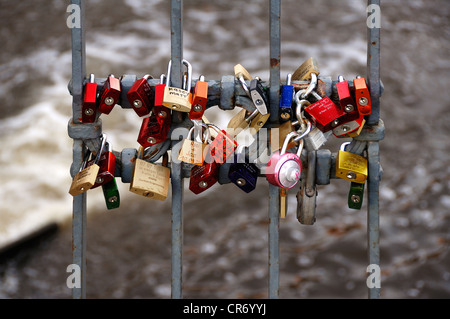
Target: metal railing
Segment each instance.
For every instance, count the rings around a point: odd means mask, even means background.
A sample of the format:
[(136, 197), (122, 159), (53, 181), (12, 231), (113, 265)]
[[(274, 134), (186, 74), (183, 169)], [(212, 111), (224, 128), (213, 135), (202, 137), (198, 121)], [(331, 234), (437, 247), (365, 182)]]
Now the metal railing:
[[(367, 41), (367, 78), (372, 100), (372, 111), (360, 135), (353, 140), (349, 150), (367, 151), (368, 167), (367, 249), (368, 253), (368, 263), (379, 265), (380, 260), (379, 247), (379, 184), (381, 177), (381, 170), (379, 152), (379, 141), (384, 138), (384, 127), (380, 117), (380, 98), (382, 91), (380, 79), (380, 28), (368, 28)], [(68, 125), (69, 136), (73, 139), (73, 161), (71, 169), (72, 177), (76, 174), (83, 160), (85, 148), (97, 149), (102, 132), (102, 124), (100, 119), (94, 123), (80, 123), (83, 89), (86, 79), (85, 0), (71, 0), (71, 3), (80, 7), (80, 28), (72, 28), (72, 79), (68, 88), (73, 96), (72, 115)], [(171, 161), (171, 183), (172, 191), (171, 200), (172, 220), (171, 297), (177, 299), (182, 298), (183, 268), (183, 178), (190, 176), (181, 161)], [(270, 0), (270, 56), (268, 63), (270, 70), (270, 80), (265, 84), (269, 87), (270, 97), (268, 128), (278, 125), (280, 79), (281, 45), (280, 40), (281, 0)], [(73, 197), (72, 243), (73, 263), (79, 266), (81, 277), (81, 288), (73, 288), (72, 298), (86, 298), (86, 214), (87, 192)], [(268, 216), (269, 220), (268, 233), (269, 252), (268, 257), (269, 273), (268, 296), (272, 299), (279, 298), (279, 240), (280, 188), (269, 184)], [(181, 87), (183, 76), (183, 0), (171, 0), (171, 60), (172, 64), (170, 77), (172, 86)], [(231, 109), (235, 106), (223, 97), (233, 97), (235, 104), (245, 108), (253, 108), (240, 98), (246, 95), (238, 83), (230, 86), (229, 77), (224, 76), (221, 81), (209, 81), (208, 100), (218, 103), (207, 102), (225, 109)], [(329, 150), (319, 150), (312, 154), (317, 163), (314, 179), (318, 185), (328, 184), (330, 179), (334, 177), (335, 157)], [(121, 176), (123, 182), (129, 182), (131, 172), (129, 159), (136, 155), (135, 149), (124, 149), (118, 156), (120, 162), (115, 176)], [(173, 112), (172, 121), (173, 128), (190, 126), (180, 112)], [(123, 92), (128, 90), (136, 78), (124, 76), (121, 81)], [(369, 288), (369, 298), (380, 298), (380, 287)], [(181, 145), (181, 139), (171, 140), (171, 150), (178, 150)], [(380, 1), (368, 0), (368, 5), (380, 5)], [(329, 81), (329, 95), (334, 88), (333, 82)], [(157, 84), (156, 80), (149, 80), (151, 85)], [(101, 84), (105, 79), (96, 79)], [(131, 106), (121, 105), (123, 109)]]

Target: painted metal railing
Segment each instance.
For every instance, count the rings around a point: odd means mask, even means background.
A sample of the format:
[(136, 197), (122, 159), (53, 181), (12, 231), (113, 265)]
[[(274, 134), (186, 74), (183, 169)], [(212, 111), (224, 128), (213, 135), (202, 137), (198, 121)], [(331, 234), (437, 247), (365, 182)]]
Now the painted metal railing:
[[(367, 214), (368, 264), (380, 265), (379, 235), (379, 185), (381, 177), (381, 171), (379, 152), (379, 141), (384, 138), (384, 127), (380, 117), (380, 98), (382, 91), (380, 76), (380, 28), (368, 28), (367, 43), (367, 78), (372, 100), (372, 111), (360, 135), (354, 138), (350, 148), (359, 152), (367, 150), (368, 166), (368, 209)], [(68, 125), (69, 136), (73, 139), (73, 160), (70, 174), (75, 175), (82, 163), (86, 147), (93, 150), (97, 149), (102, 131), (101, 119), (94, 123), (80, 123), (83, 89), (86, 79), (85, 0), (71, 0), (71, 4), (80, 7), (80, 28), (71, 28), (72, 36), (72, 79), (68, 87), (73, 97), (72, 116)], [(183, 178), (190, 176), (184, 168), (182, 162), (171, 161), (172, 250), (171, 267), (172, 271), (171, 296), (175, 299), (182, 298), (183, 268)], [(270, 115), (268, 127), (277, 127), (279, 106), (281, 47), (280, 38), (281, 8), (281, 0), (270, 0), (270, 56), (268, 62), (270, 70), (270, 78), (268, 84), (270, 95)], [(87, 192), (73, 197), (72, 243), (73, 261), (80, 269), (80, 288), (73, 287), (72, 298), (86, 298), (86, 214)], [(268, 294), (269, 298), (274, 299), (279, 298), (279, 240), (280, 188), (269, 184), (268, 216), (269, 220), (268, 233), (268, 263), (269, 267)], [(171, 86), (181, 87), (183, 70), (183, 0), (171, 0), (171, 75)], [(225, 97), (234, 96), (235, 102), (245, 95), (239, 83), (229, 85), (229, 79), (224, 76), (221, 81), (209, 81), (209, 95), (215, 95), (215, 99), (219, 101), (221, 108), (231, 109), (235, 106), (227, 104)], [(317, 161), (315, 181), (318, 185), (329, 183), (329, 178), (334, 178), (335, 157), (327, 150), (320, 150), (313, 154)], [(119, 174), (124, 182), (129, 182), (131, 172), (129, 159), (136, 155), (135, 150), (125, 149), (120, 153)], [(173, 112), (172, 122), (175, 128), (188, 126), (181, 113)], [(380, 287), (369, 287), (369, 298), (380, 298)], [(123, 77), (121, 85), (124, 91), (133, 84), (134, 78)], [(181, 147), (181, 139), (173, 139), (170, 144), (173, 151)], [(368, 0), (368, 5), (380, 6), (380, 1)], [(105, 79), (95, 79), (100, 83)], [(333, 82), (328, 86), (333, 88)], [(243, 101), (241, 106), (246, 107)]]

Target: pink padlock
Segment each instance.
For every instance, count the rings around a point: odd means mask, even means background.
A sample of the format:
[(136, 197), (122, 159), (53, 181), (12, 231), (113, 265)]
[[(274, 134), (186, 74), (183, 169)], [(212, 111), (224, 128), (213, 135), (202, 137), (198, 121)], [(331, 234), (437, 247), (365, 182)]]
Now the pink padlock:
[[(311, 124), (308, 120), (308, 127), (304, 133), (300, 134), (297, 132), (292, 132), (287, 135), (283, 143), (283, 145), (280, 151), (276, 151), (270, 158), (266, 168), (266, 177), (269, 183), (282, 188), (289, 189), (295, 186), (301, 178), (302, 168), (302, 163), (300, 158), (304, 143), (303, 137), (307, 135), (311, 128)], [(299, 142), (297, 153), (286, 152), (287, 147), (291, 138)]]

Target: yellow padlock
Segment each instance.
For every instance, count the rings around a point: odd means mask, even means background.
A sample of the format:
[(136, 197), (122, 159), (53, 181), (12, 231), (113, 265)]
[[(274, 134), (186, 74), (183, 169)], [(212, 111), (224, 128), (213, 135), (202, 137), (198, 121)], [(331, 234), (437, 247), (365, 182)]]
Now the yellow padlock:
[(163, 106), (176, 111), (183, 112), (190, 112), (191, 108), (191, 95), (190, 90), (191, 86), (192, 68), (189, 62), (183, 59), (183, 63), (187, 68), (187, 79), (184, 88), (170, 87), (171, 61), (169, 61), (169, 65), (168, 67), (166, 85), (164, 89), (163, 102)]
[(143, 154), (143, 147), (141, 146), (138, 153), (138, 156), (135, 161), (129, 190), (132, 192), (142, 196), (157, 200), (164, 201), (168, 195), (170, 179), (170, 168), (167, 167), (168, 161), (168, 155), (166, 152), (163, 156), (163, 160), (162, 165), (159, 165), (151, 163), (139, 158), (139, 154)]
[(344, 179), (352, 182), (361, 183), (365, 183), (368, 173), (368, 163), (366, 158), (362, 156), (349, 152), (345, 151), (345, 146), (351, 143), (347, 142), (342, 144), (338, 153), (336, 160), (336, 177)]

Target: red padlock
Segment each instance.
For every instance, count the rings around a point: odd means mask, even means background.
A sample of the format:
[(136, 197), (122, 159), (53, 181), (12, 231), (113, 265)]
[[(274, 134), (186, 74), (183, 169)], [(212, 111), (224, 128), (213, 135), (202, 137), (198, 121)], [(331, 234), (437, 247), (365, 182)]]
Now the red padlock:
[(127, 93), (127, 97), (132, 107), (139, 116), (141, 117), (149, 114), (154, 101), (154, 95), (153, 90), (147, 80), (151, 77), (147, 73), (143, 78), (136, 80), (133, 85)]
[(165, 75), (163, 73), (160, 78), (160, 84), (155, 85), (154, 94), (154, 106), (162, 106), (163, 104), (164, 92), (166, 85), (164, 82)]
[(191, 170), (189, 185), (189, 189), (195, 194), (201, 193), (212, 186), (218, 181), (219, 173), (219, 166), (214, 160), (209, 162), (205, 162), (203, 166), (194, 166)]
[(137, 141), (141, 145), (145, 148), (153, 145), (158, 144), (166, 140), (170, 129), (171, 123), (171, 117), (169, 109), (161, 105), (153, 107), (152, 114), (148, 117), (144, 118), (141, 126)]
[(346, 115), (343, 120), (347, 122), (355, 120), (360, 117), (356, 104), (350, 92), (349, 86), (347, 82), (342, 75), (338, 77), (338, 82), (336, 83), (336, 87), (339, 99), (340, 106), (342, 110), (346, 113)]
[(348, 134), (354, 132), (359, 129), (364, 122), (364, 118), (365, 117), (361, 116), (360, 117), (356, 119), (339, 125), (333, 128), (333, 134), (337, 137), (344, 137)]
[(84, 93), (84, 97), (82, 105), (82, 117), (81, 121), (84, 123), (91, 123), (95, 122), (97, 113), (97, 85), (95, 82), (94, 74), (91, 74), (89, 82), (85, 84)]
[(109, 75), (104, 84), (100, 96), (99, 111), (105, 114), (109, 114), (115, 105), (118, 101), (121, 93), (121, 87), (120, 80), (113, 75)]
[(372, 110), (371, 99), (369, 90), (365, 79), (360, 77), (358, 77), (353, 80), (355, 93), (355, 98), (359, 112), (362, 116), (371, 114)]
[(103, 134), (102, 145), (99, 151), (96, 156), (96, 158), (88, 162), (87, 165), (88, 166), (92, 165), (96, 161), (100, 168), (94, 185), (90, 188), (92, 189), (103, 185), (109, 182), (114, 179), (115, 169), (115, 161), (116, 157), (110, 148), (110, 144), (106, 140), (106, 136), (107, 135)]
[(188, 115), (189, 119), (194, 120), (201, 120), (204, 113), (206, 109), (207, 104), (208, 90), (208, 83), (204, 81), (204, 76), (200, 76), (196, 83), (194, 88), (194, 92), (191, 96), (191, 109)]
[(335, 104), (329, 97), (324, 97), (316, 102), (304, 108), (304, 113), (305, 117), (309, 120), (321, 131), (325, 133), (330, 130), (334, 127), (344, 122), (343, 118), (347, 114)]
[(214, 161), (219, 164), (222, 164), (226, 162), (227, 158), (232, 158), (238, 144), (237, 143), (232, 136), (228, 135), (225, 130), (221, 130), (213, 124), (207, 123), (208, 128), (211, 127), (217, 131), (218, 135), (214, 138), (210, 144), (210, 149), (211, 161)]

